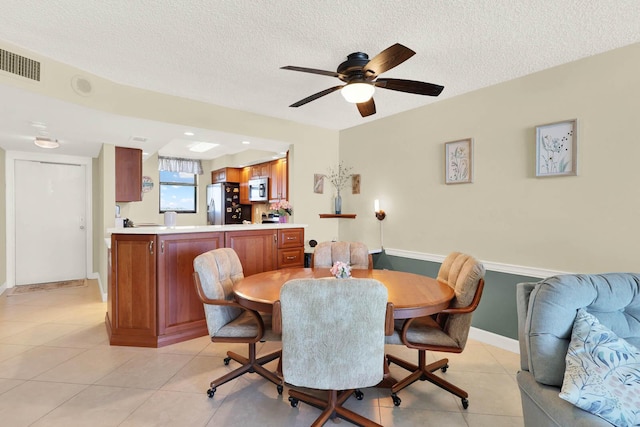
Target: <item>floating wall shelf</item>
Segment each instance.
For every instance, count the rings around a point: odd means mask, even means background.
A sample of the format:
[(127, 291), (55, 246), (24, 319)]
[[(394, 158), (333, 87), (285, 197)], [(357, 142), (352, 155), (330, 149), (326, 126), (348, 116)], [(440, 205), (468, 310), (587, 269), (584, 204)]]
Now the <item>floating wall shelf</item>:
[(354, 219), (356, 218), (356, 214), (319, 214), (320, 218), (343, 218)]

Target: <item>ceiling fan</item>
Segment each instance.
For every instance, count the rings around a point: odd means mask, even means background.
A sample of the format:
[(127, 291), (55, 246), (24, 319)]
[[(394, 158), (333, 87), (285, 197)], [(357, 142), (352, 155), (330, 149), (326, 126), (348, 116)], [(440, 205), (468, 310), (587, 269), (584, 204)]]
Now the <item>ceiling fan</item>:
[(396, 43), (381, 52), (372, 59), (364, 52), (356, 52), (347, 56), (347, 60), (339, 65), (336, 72), (295, 66), (285, 66), (280, 69), (304, 72), (338, 78), (347, 84), (335, 86), (312, 95), (290, 105), (290, 107), (298, 107), (339, 90), (348, 102), (355, 103), (362, 117), (366, 117), (376, 113), (375, 103), (372, 97), (376, 87), (421, 95), (438, 96), (444, 88), (443, 86), (419, 81), (388, 78), (378, 78), (379, 75), (399, 65), (414, 55), (414, 51), (400, 44)]

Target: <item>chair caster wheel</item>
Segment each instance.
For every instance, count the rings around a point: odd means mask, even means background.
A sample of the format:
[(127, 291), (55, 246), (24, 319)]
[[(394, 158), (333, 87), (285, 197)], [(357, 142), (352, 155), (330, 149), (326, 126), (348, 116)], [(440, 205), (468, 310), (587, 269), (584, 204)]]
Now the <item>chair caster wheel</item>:
[(279, 395), (282, 395), (283, 391), (283, 385), (279, 384), (277, 386), (277, 391)]
[(401, 400), (394, 392), (391, 396), (394, 404), (394, 406), (400, 406), (401, 402)]
[(224, 360), (224, 364), (227, 365), (229, 365), (231, 359), (230, 357), (226, 357)]
[(294, 408), (298, 406), (298, 399), (293, 397), (289, 397), (289, 399), (288, 399), (292, 407)]
[(213, 398), (216, 391), (216, 388), (211, 388), (207, 390), (207, 395), (209, 398)]
[(462, 405), (464, 409), (467, 409), (469, 405), (469, 402), (467, 398), (462, 398), (461, 401), (462, 401)]
[(448, 364), (446, 365), (441, 368), (441, 372), (446, 373), (449, 366)]
[(355, 389), (354, 394), (357, 400), (363, 400), (363, 396), (364, 396), (363, 392), (360, 390), (356, 390)]

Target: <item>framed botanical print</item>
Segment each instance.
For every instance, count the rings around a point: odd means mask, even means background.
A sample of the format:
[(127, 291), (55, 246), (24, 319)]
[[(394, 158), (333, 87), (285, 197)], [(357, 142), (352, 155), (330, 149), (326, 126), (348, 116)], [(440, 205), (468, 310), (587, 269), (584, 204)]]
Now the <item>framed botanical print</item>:
[(577, 119), (547, 124), (536, 127), (536, 177), (577, 175)]
[(445, 143), (445, 183), (450, 184), (471, 183), (473, 175), (473, 139), (466, 139), (455, 141)]

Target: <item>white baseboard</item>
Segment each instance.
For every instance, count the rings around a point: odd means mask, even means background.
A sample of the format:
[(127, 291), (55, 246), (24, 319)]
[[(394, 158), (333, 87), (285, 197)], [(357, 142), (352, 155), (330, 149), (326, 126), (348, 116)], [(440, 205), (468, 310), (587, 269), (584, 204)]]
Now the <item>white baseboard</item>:
[(4, 283), (0, 286), (0, 295), (2, 295), (8, 288), (6, 282)]
[(509, 351), (514, 353), (519, 354), (519, 341), (506, 337), (497, 334), (473, 327), (470, 328), (469, 338)]
[(102, 301), (105, 302), (107, 301), (107, 290), (103, 288), (102, 282), (101, 282), (99, 273), (96, 272), (88, 274), (87, 278), (90, 279), (96, 279), (98, 282), (99, 287), (101, 295)]

